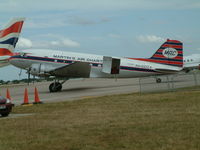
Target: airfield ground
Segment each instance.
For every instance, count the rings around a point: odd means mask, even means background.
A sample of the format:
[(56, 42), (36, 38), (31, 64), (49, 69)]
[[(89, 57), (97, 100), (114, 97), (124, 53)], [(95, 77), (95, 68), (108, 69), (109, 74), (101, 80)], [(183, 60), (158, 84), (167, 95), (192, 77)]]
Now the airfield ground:
[(69, 80), (64, 84), (63, 85), (63, 90), (60, 92), (54, 93), (50, 93), (49, 90), (49, 86), (51, 82), (40, 82), (33, 84), (32, 83), (28, 86), (27, 84), (12, 85), (4, 86), (0, 86), (0, 95), (5, 96), (7, 88), (9, 89), (12, 100), (15, 105), (19, 105), (23, 103), (24, 95), (24, 89), (27, 88), (28, 90), (29, 97), (29, 101), (31, 104), (34, 100), (34, 87), (37, 87), (39, 94), (40, 99), (44, 102), (49, 102), (68, 101), (80, 99), (88, 97), (101, 96), (116, 94), (120, 94), (138, 92), (139, 90), (139, 85), (138, 78), (126, 79), (117, 79), (117, 81), (114, 79), (94, 79), (89, 79)]
[[(116, 79), (118, 80), (112, 79), (99, 79), (95, 78), (95, 79), (89, 78), (91, 79), (86, 79), (70, 80), (63, 84), (63, 91), (55, 93), (50, 93), (48, 88), (51, 82), (40, 82), (33, 84), (32, 83), (28, 86), (27, 84), (23, 84), (17, 85), (18, 84), (4, 86), (0, 86), (0, 95), (5, 96), (7, 88), (9, 89), (12, 100), (15, 105), (19, 105), (23, 103), (24, 95), (24, 89), (27, 88), (29, 95), (29, 101), (31, 104), (34, 100), (34, 88), (37, 87), (39, 94), (40, 99), (44, 102), (48, 102), (69, 101), (74, 100), (91, 97), (102, 96), (108, 95), (119, 94), (136, 93), (140, 91), (145, 92), (153, 91), (155, 92), (160, 91), (164, 91), (162, 90), (168, 91), (168, 87), (173, 87), (172, 91), (177, 88), (186, 87), (197, 85), (200, 85), (200, 80), (194, 84), (194, 79), (192, 74), (188, 74), (184, 75), (177, 75), (173, 77), (173, 85), (171, 81), (170, 81), (168, 86), (165, 75), (161, 77), (163, 82), (159, 84), (155, 82), (155, 78), (153, 77), (139, 79), (137, 78)], [(200, 79), (200, 74), (197, 75), (198, 79)]]
[(200, 149), (200, 145), (199, 141), (200, 137), (200, 87), (188, 91), (182, 91), (166, 93), (142, 94), (130, 94), (116, 95), (92, 98), (88, 98), (76, 101), (69, 101), (54, 103), (49, 103), (38, 105), (24, 107), (20, 106), (15, 107), (12, 114), (27, 114), (23, 117), (11, 118), (4, 119), (0, 118), (0, 150), (54, 150), (125, 150), (172, 150), (170, 149), (179, 150), (195, 150)]

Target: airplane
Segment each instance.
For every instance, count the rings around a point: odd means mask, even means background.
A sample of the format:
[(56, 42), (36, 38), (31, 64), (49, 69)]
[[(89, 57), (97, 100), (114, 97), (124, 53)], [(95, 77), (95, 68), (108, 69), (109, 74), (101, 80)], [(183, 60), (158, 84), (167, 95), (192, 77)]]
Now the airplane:
[[(167, 39), (153, 55), (152, 57), (148, 58), (139, 58), (117, 57), (103, 56), (99, 55), (68, 52), (52, 50), (44, 49), (28, 49), (28, 53), (26, 50), (22, 51), (19, 55), (15, 55), (10, 57), (10, 63), (18, 68), (27, 70), (30, 79), (30, 74), (34, 76), (44, 77), (48, 78), (53, 77), (55, 81), (49, 85), (49, 92), (57, 92), (62, 90), (62, 84), (70, 78), (129, 78), (150, 76), (154, 76), (168, 74), (172, 74), (177, 73), (183, 69), (183, 45), (181, 41)], [(63, 82), (58, 81), (63, 79)]]
[(183, 71), (185, 71), (187, 73), (191, 71), (192, 70), (196, 69), (200, 70), (200, 54), (193, 54), (189, 56), (185, 56), (183, 61), (184, 65), (183, 68), (184, 66)]
[(0, 67), (3, 67), (9, 65), (9, 59), (11, 56), (15, 55), (14, 50), (18, 41), (18, 40), (25, 18), (13, 18), (4, 28), (3, 30), (0, 30)]

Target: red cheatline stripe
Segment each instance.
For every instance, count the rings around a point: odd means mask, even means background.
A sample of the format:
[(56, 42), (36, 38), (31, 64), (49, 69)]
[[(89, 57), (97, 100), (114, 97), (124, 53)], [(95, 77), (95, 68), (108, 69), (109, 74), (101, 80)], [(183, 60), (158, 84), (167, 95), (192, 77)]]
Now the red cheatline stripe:
[(0, 48), (0, 56), (5, 56), (6, 55), (13, 56), (13, 53), (9, 50), (4, 48)]
[[(153, 57), (162, 58), (166, 58), (166, 57), (160, 54), (156, 54), (154, 55), (153, 56)], [(172, 59), (182, 59), (184, 57), (180, 56), (176, 56), (176, 57)]]
[(177, 48), (182, 49), (184, 47), (181, 45), (176, 45), (168, 44), (164, 44), (160, 47), (164, 47)]
[(20, 53), (18, 52), (16, 52), (12, 54), (14, 55), (12, 56), (16, 55), (20, 55)]
[(152, 62), (159, 63), (168, 64), (172, 64), (181, 65), (184, 63), (182, 62), (171, 61), (161, 60), (148, 59), (142, 58), (130, 58), (128, 59), (138, 60)]
[(0, 38), (1, 38), (11, 33), (20, 33), (22, 28), (23, 22), (24, 21), (19, 21), (21, 22), (17, 22), (12, 25), (6, 29), (0, 31)]

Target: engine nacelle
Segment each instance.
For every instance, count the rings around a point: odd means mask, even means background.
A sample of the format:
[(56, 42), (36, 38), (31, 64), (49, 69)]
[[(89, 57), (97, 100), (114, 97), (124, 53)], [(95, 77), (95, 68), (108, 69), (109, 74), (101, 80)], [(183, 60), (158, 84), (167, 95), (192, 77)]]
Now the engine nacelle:
[(50, 76), (49, 71), (53, 69), (53, 66), (46, 64), (32, 64), (30, 70), (30, 74), (38, 76)]

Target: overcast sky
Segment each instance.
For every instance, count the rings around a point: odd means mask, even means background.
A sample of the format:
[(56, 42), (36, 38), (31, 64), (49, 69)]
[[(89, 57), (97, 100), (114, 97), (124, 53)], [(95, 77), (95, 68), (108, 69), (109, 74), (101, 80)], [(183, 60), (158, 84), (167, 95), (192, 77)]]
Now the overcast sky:
[[(0, 25), (1, 29), (12, 17), (27, 17), (23, 27), (19, 42), (17, 44), (16, 50), (19, 51), (23, 49), (36, 48), (48, 48), (58, 50), (105, 55), (116, 56), (141, 57), (150, 57), (167, 38), (181, 40), (184, 44), (184, 55), (200, 53), (200, 0), (169, 0), (165, 1), (161, 0), (33, 0), (0, 0)], [(0, 79), (7, 80), (19, 79), (19, 69), (10, 66), (8, 67), (0, 68)], [(24, 72), (21, 78), (25, 77)]]

